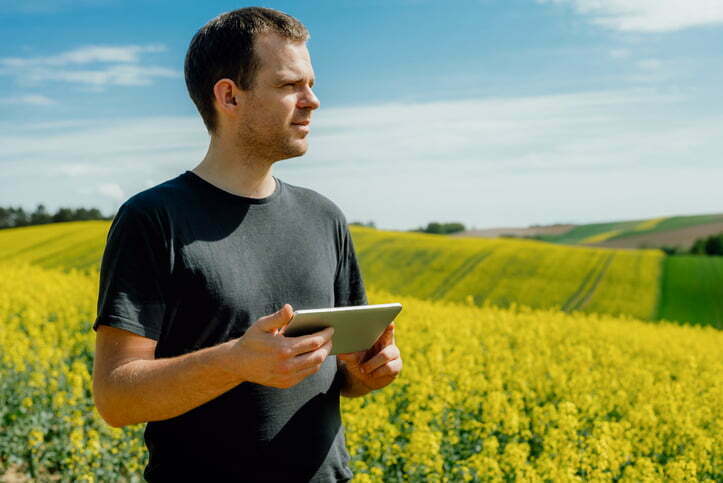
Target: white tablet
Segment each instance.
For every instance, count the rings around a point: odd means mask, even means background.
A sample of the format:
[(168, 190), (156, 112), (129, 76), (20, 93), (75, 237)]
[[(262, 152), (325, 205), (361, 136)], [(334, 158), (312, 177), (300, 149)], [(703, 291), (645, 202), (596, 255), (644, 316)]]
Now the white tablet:
[(403, 307), (400, 303), (383, 304), (300, 310), (295, 311), (293, 317), (284, 330), (284, 336), (292, 337), (310, 334), (330, 326), (335, 328), (332, 338), (332, 349), (331, 354), (340, 354), (370, 349), (385, 329), (395, 318)]

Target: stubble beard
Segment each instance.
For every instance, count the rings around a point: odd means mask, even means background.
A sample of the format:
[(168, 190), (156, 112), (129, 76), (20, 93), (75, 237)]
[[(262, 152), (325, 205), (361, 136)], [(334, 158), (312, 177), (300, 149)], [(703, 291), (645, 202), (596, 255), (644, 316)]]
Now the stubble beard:
[(306, 152), (307, 148), (306, 143), (303, 144), (291, 142), (290, 136), (290, 132), (283, 132), (272, 128), (266, 129), (261, 129), (249, 122), (240, 122), (237, 128), (237, 145), (240, 149), (256, 159), (265, 159), (273, 162), (285, 159), (302, 156)]

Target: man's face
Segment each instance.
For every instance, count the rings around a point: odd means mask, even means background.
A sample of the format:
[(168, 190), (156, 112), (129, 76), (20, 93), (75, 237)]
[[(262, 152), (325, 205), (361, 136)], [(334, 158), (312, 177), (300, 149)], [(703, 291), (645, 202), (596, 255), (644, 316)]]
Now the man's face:
[(261, 62), (252, 90), (242, 92), (244, 100), (240, 107), (240, 115), (237, 127), (237, 140), (245, 149), (252, 148), (256, 155), (275, 161), (303, 155), (308, 149), (307, 136), (311, 125), (299, 126), (294, 123), (310, 122), (312, 110), (319, 108), (319, 102), (311, 89), (314, 83), (314, 74), (309, 54), (305, 42), (293, 42), (273, 33), (265, 33), (257, 36), (255, 42), (255, 51)]

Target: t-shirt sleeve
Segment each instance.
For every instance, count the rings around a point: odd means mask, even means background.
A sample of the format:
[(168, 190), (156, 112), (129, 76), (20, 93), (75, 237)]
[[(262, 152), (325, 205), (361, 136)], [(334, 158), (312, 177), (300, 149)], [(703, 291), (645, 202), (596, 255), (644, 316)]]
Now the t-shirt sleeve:
[(352, 238), (348, 228), (348, 224), (344, 223), (343, 235), (341, 241), (341, 246), (334, 286), (335, 307), (339, 307), (359, 305), (367, 305), (368, 303), (361, 272), (357, 260)]
[(100, 269), (99, 291), (97, 315), (93, 328), (96, 331), (99, 325), (106, 325), (126, 330), (154, 340), (159, 340), (166, 307), (164, 292), (170, 272), (168, 251), (161, 235), (162, 231), (149, 215), (125, 202), (119, 209), (110, 227)]

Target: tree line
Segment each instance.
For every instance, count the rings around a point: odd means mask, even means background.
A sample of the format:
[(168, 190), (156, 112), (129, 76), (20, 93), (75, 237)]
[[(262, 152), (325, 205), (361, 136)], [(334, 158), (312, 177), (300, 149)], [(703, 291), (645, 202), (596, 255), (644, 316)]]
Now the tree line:
[(33, 212), (27, 212), (21, 207), (0, 207), (0, 229), (5, 228), (11, 228), (59, 222), (95, 220), (111, 220), (114, 216), (104, 217), (98, 208), (73, 208), (61, 207), (54, 213), (50, 213), (43, 204), (38, 204), (36, 208)]
[(695, 241), (689, 250), (686, 250), (678, 246), (666, 246), (661, 248), (667, 255), (676, 255), (689, 254), (698, 255), (723, 256), (723, 233), (701, 238)]
[[(406, 230), (412, 232), (417, 232), (437, 234), (449, 234), (457, 232), (465, 231), (465, 225), (457, 222), (447, 223), (431, 222), (425, 227), (421, 227), (414, 229)], [(362, 226), (376, 228), (374, 221), (364, 222), (356, 221), (348, 224), (353, 225)]]

